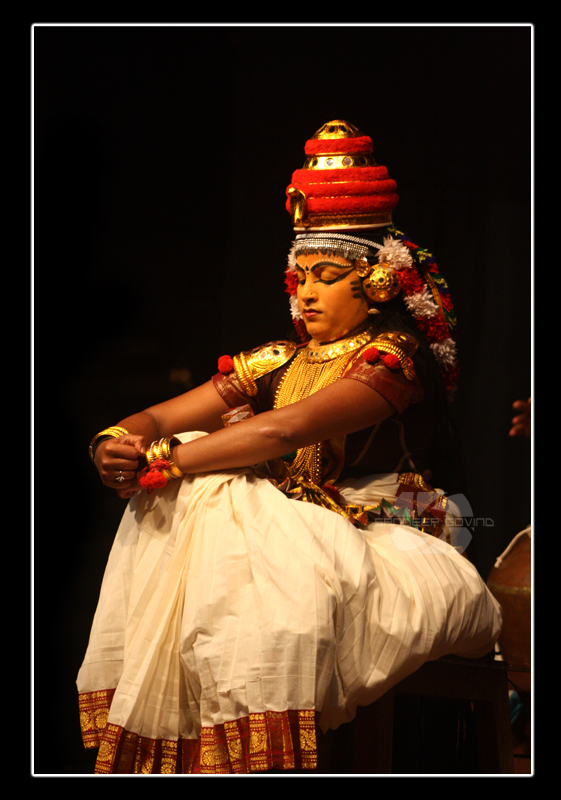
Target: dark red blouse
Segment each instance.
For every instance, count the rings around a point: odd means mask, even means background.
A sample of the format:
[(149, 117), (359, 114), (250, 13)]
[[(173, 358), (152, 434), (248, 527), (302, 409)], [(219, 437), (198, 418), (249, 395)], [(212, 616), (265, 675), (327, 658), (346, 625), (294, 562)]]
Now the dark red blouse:
[[(361, 477), (371, 474), (398, 472), (422, 472), (430, 467), (428, 455), (434, 429), (434, 410), (417, 376), (409, 381), (400, 369), (390, 369), (381, 361), (371, 364), (359, 357), (341, 380), (357, 380), (366, 384), (376, 391), (395, 408), (396, 413), (378, 425), (347, 435), (344, 446), (345, 458), (344, 465), (337, 482), (353, 477)], [(255, 381), (259, 391), (255, 397), (248, 396), (235, 370), (227, 374), (218, 373), (213, 378), (214, 386), (231, 409), (248, 403), (256, 414), (273, 409), (277, 388), (285, 372), (292, 362), (291, 360)]]

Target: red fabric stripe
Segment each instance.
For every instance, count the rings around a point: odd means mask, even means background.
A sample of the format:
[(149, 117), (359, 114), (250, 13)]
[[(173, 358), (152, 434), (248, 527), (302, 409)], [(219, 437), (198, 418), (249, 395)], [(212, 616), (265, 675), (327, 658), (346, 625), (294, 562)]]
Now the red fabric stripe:
[(394, 195), (397, 189), (395, 181), (391, 180), (367, 181), (346, 181), (338, 183), (305, 184), (301, 183), (295, 184), (291, 184), (305, 192), (307, 198), (358, 195)]
[(372, 142), (371, 138), (367, 136), (361, 137), (333, 139), (314, 139), (306, 141), (305, 150), (306, 155), (313, 155), (339, 153), (357, 153), (361, 152), (368, 153), (372, 153)]
[[(367, 195), (369, 196), (357, 197), (311, 198), (307, 199), (306, 206), (306, 214), (345, 214), (376, 212), (380, 211), (393, 210), (398, 204), (398, 195)], [(290, 201), (287, 199), (286, 208), (290, 214)]]

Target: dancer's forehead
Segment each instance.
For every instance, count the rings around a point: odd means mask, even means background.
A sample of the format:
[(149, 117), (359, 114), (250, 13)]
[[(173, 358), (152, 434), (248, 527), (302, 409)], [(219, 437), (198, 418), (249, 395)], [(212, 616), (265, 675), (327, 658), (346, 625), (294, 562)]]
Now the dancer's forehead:
[(295, 267), (306, 272), (311, 272), (322, 267), (331, 267), (335, 269), (341, 269), (350, 267), (353, 263), (346, 258), (336, 253), (331, 252), (313, 251), (308, 251), (297, 254)]

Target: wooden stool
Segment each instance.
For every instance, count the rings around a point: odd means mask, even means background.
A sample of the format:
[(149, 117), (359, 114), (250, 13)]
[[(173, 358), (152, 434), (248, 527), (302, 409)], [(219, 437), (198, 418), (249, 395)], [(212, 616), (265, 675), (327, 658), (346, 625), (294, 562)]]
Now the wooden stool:
[(428, 662), (370, 706), (359, 708), (354, 723), (351, 774), (391, 774), (394, 712), (394, 699), (396, 695), (442, 698), (470, 701), (474, 710), (477, 744), (477, 774), (512, 774), (514, 770), (507, 673), (519, 670), (526, 671), (525, 667), (518, 668), (504, 662), (486, 658), (473, 660), (450, 656), (433, 662)]

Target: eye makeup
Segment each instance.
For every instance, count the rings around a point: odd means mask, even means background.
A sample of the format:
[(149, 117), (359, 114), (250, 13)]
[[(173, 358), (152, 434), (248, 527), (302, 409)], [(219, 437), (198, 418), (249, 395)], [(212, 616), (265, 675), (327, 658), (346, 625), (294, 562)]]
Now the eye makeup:
[[(334, 262), (326, 261), (321, 261), (310, 268), (297, 265), (297, 271), (307, 274), (311, 273), (315, 275), (315, 270), (325, 267), (331, 267), (338, 270), (344, 269), (344, 265), (338, 264)], [(315, 282), (320, 282), (327, 285), (331, 285), (347, 277), (356, 267), (352, 266), (344, 272), (330, 279), (325, 279), (317, 276)], [(300, 280), (301, 285), (306, 281)]]

